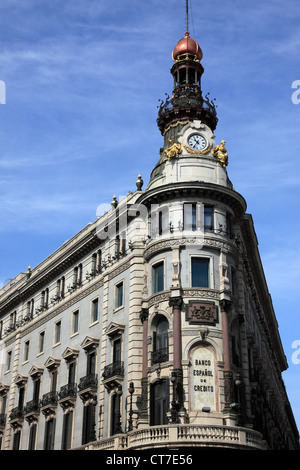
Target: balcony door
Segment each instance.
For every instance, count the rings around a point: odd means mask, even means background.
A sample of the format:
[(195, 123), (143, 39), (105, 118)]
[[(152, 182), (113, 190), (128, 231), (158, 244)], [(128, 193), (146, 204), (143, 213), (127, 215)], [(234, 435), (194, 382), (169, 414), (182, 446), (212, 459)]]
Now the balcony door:
[(167, 413), (169, 409), (169, 379), (162, 379), (151, 385), (150, 390), (150, 425), (163, 425), (168, 423)]

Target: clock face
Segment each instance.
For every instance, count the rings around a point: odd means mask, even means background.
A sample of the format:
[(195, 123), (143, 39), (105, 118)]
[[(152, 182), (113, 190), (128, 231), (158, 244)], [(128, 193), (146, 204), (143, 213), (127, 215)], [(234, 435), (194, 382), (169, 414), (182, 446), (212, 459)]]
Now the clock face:
[(202, 135), (198, 134), (194, 134), (190, 136), (188, 140), (188, 145), (194, 150), (199, 150), (199, 151), (203, 150), (206, 146), (206, 140)]

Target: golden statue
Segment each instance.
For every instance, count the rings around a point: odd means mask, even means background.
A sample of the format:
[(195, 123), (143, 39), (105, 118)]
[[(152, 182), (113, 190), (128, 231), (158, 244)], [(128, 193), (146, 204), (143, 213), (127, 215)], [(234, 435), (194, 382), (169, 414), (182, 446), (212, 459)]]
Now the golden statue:
[(223, 140), (222, 139), (220, 145), (216, 145), (212, 150), (212, 152), (213, 156), (217, 157), (219, 160), (222, 166), (224, 167), (228, 165), (228, 156), (227, 151), (225, 147), (226, 142)]
[(165, 150), (168, 160), (170, 160), (176, 156), (177, 155), (182, 153), (182, 151), (181, 144), (175, 143), (174, 142), (174, 141), (169, 139), (168, 142), (169, 140), (170, 147), (166, 148)]

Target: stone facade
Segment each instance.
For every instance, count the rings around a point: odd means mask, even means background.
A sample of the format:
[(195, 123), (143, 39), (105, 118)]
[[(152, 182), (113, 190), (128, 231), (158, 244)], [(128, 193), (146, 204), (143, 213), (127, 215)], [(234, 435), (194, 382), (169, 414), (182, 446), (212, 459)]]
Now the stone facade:
[[(196, 446), (210, 446), (246, 449), (295, 449), (298, 445), (298, 433), (281, 375), (287, 366), (270, 297), (261, 264), (252, 218), (246, 211), (246, 201), (233, 188), (227, 173), (228, 161), (221, 158), (224, 145), (218, 150), (213, 132), (216, 119), (212, 105), (207, 112), (207, 101), (201, 101), (199, 93), (199, 62), (186, 51), (184, 57), (177, 57), (172, 72), (175, 78), (175, 98), (181, 99), (178, 114), (168, 105), (160, 108), (159, 126), (164, 138), (164, 146), (145, 191), (139, 174), (136, 191), (118, 202), (114, 197), (111, 209), (103, 216), (87, 226), (36, 267), (17, 277), (0, 291), (1, 332), (0, 419), (1, 449), (150, 449), (158, 446), (172, 448)], [(195, 100), (190, 119), (187, 111), (187, 82)], [(200, 136), (202, 147), (192, 146)]]

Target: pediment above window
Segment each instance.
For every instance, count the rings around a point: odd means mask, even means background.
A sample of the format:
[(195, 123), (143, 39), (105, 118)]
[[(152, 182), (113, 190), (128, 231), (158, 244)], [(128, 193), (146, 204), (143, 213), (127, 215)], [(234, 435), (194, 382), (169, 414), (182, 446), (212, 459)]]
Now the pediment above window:
[(23, 374), (18, 374), (14, 380), (14, 382), (18, 385), (16, 386), (21, 386), (26, 384), (28, 380), (28, 376), (24, 374), (22, 375)]
[(88, 350), (97, 348), (99, 344), (100, 340), (99, 338), (91, 337), (92, 336), (87, 336), (81, 344), (81, 347), (85, 350), (87, 351)]
[(117, 336), (119, 336), (123, 334), (125, 329), (125, 325), (116, 323), (115, 322), (111, 322), (109, 326), (107, 328), (105, 332), (106, 334), (109, 338), (113, 338)]
[(43, 374), (44, 368), (40, 366), (32, 366), (32, 367), (28, 373), (31, 378), (35, 378), (39, 377)]
[(53, 357), (49, 357), (45, 363), (45, 367), (49, 370), (53, 369), (57, 369), (59, 367), (60, 363), (61, 362), (59, 358)]
[(63, 351), (62, 357), (68, 362), (78, 357), (79, 353), (79, 350), (75, 348), (67, 347), (64, 352)]
[(0, 383), (0, 396), (6, 395), (10, 387), (9, 384), (5, 383)]

